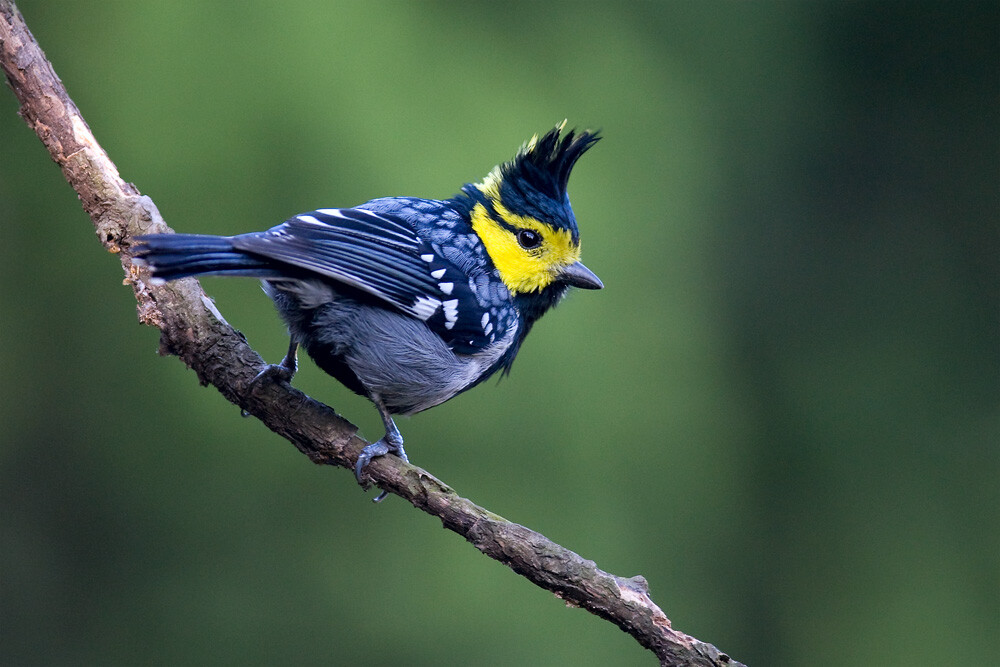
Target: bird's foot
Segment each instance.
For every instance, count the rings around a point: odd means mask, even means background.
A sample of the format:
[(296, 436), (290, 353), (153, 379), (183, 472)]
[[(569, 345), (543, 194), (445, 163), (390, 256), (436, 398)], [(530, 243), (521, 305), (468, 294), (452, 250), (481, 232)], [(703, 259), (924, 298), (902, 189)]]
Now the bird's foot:
[(261, 371), (251, 381), (248, 386), (248, 393), (252, 393), (260, 382), (282, 382), (289, 383), (297, 371), (297, 358), (296, 354), (298, 345), (293, 341), (290, 345), (289, 349), (286, 355), (279, 364), (269, 364)]
[[(405, 462), (409, 462), (404, 449), (402, 440), (397, 431), (394, 438), (388, 433), (381, 439), (364, 447), (357, 460), (355, 468), (356, 478), (359, 483), (363, 485), (362, 476), (369, 462), (373, 459), (391, 453), (401, 458)], [(372, 502), (379, 503), (387, 496), (388, 492), (383, 490)]]
[(268, 364), (263, 370), (258, 373), (249, 384), (251, 392), (257, 384), (266, 381), (270, 382), (274, 381), (287, 383), (291, 381), (296, 371), (295, 365), (289, 366), (283, 361), (278, 364)]
[[(289, 383), (295, 374), (297, 369), (297, 363), (295, 355), (295, 346), (293, 344), (285, 358), (278, 364), (269, 364), (253, 378), (247, 386), (246, 396), (251, 396), (260, 383), (275, 382), (280, 382)], [(244, 408), (241, 412), (242, 417), (246, 417), (250, 416), (250, 412)]]

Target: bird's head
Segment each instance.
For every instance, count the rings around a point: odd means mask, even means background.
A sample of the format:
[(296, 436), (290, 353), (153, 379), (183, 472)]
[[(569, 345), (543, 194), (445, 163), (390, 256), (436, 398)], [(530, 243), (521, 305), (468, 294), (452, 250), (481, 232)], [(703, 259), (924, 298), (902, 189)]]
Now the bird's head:
[(565, 121), (540, 138), (536, 135), (523, 146), (512, 160), (494, 168), (481, 183), (465, 185), (460, 196), (468, 210), (472, 226), (484, 245), (506, 286), (514, 296), (548, 296), (553, 303), (570, 286), (599, 290), (604, 284), (580, 262), (580, 242), (578, 228), (567, 194), (568, 177), (577, 159), (600, 138), (590, 131), (564, 131)]

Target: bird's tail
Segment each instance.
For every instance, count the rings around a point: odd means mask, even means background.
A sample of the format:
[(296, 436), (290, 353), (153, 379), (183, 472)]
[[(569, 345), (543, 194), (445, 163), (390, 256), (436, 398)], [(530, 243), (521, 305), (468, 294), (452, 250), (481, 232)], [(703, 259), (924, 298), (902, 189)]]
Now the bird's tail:
[(147, 266), (153, 279), (167, 281), (191, 276), (204, 275), (236, 276), (264, 278), (275, 277), (283, 275), (272, 260), (234, 248), (233, 237), (189, 234), (156, 234), (137, 237), (134, 249), (134, 258), (138, 264)]

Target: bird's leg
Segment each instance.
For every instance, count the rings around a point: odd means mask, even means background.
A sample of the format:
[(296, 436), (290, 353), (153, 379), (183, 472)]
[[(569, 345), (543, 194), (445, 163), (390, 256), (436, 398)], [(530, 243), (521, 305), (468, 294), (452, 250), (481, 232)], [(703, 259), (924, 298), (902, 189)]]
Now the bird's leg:
[[(379, 395), (372, 395), (371, 399), (377, 408), (385, 426), (385, 435), (379, 440), (366, 446), (359, 455), (355, 468), (356, 477), (359, 483), (362, 483), (362, 476), (364, 469), (373, 458), (393, 453), (405, 462), (409, 462), (403, 447), (403, 440), (401, 435)], [(389, 493), (383, 490), (372, 502), (381, 502)]]
[(250, 382), (250, 390), (252, 391), (256, 384), (264, 380), (289, 382), (295, 374), (297, 370), (297, 353), (298, 343), (293, 339), (291, 339), (288, 351), (282, 361), (278, 364), (269, 364)]

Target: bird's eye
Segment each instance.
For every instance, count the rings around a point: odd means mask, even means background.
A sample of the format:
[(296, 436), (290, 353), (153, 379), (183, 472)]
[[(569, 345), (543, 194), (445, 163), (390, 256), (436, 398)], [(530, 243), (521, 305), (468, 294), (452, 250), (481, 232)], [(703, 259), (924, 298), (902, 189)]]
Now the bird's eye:
[(536, 248), (542, 243), (542, 237), (538, 232), (528, 229), (522, 229), (517, 232), (517, 240), (521, 247), (528, 250)]

